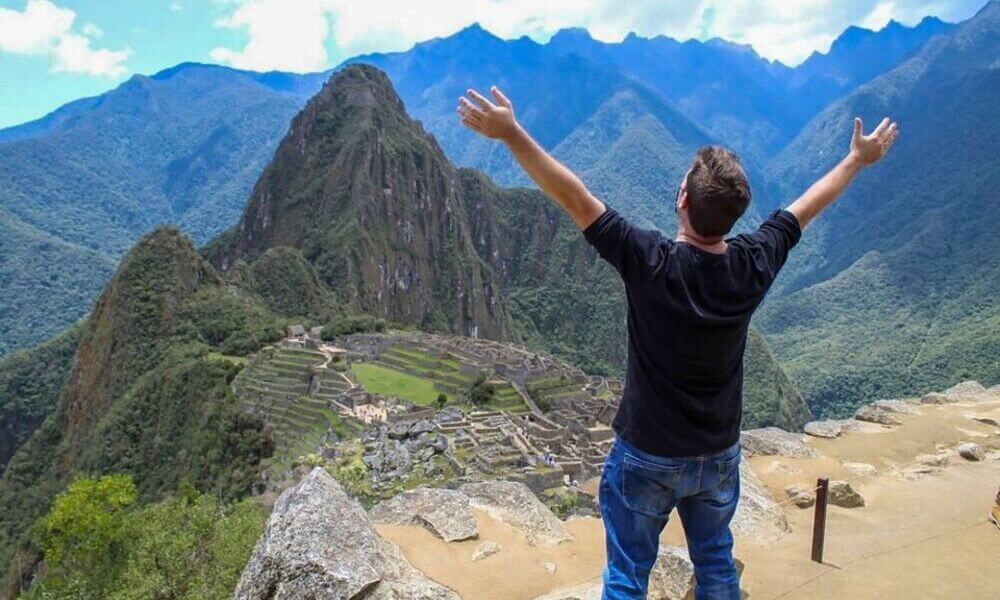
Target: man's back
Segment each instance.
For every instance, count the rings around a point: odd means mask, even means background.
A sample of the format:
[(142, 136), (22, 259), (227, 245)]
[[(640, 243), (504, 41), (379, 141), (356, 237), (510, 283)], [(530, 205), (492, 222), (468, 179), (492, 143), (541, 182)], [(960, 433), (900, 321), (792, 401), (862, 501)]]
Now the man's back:
[(737, 442), (742, 410), (743, 357), (750, 318), (801, 235), (796, 217), (786, 211), (777, 211), (755, 232), (730, 238), (723, 254), (710, 252), (688, 243), (670, 240), (657, 231), (636, 228), (610, 208), (583, 232), (586, 238), (623, 277), (628, 303), (628, 368), (624, 394), (613, 426), (620, 437), (642, 450), (660, 456), (695, 456), (716, 452)]

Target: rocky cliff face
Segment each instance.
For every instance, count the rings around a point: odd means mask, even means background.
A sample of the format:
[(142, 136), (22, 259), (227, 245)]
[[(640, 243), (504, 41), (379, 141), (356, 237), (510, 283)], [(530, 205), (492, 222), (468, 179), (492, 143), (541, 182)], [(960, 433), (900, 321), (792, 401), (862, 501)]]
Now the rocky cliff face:
[(285, 491), (278, 499), (264, 533), (243, 573), (233, 596), (235, 600), (294, 600), (304, 598), (363, 598), (375, 600), (458, 600), (459, 596), (447, 588), (429, 579), (407, 561), (396, 546), (380, 537), (372, 527), (362, 507), (348, 496), (334, 479), (318, 466), (295, 487)]
[(422, 328), (504, 340), (511, 337), (508, 317), (495, 276), (477, 257), (469, 224), (467, 203), (456, 171), (432, 137), (406, 115), (403, 105), (385, 75), (372, 67), (356, 64), (336, 74), (298, 116), (256, 186), (240, 222), (207, 249), (212, 263), (225, 272), (240, 258), (252, 260), (270, 248), (283, 245), (300, 249), (344, 306)]

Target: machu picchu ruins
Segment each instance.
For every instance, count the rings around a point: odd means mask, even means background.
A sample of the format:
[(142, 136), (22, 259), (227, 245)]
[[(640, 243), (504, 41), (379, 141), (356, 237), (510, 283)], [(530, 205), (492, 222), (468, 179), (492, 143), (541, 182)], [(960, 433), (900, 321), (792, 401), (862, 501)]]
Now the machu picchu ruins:
[[(414, 475), (431, 480), (446, 473), (469, 481), (504, 476), (535, 480), (538, 490), (586, 479), (599, 473), (614, 436), (609, 424), (617, 408), (622, 383), (615, 379), (586, 375), (579, 369), (547, 354), (529, 351), (515, 345), (472, 338), (418, 332), (356, 333), (323, 342), (320, 327), (289, 326), (284, 339), (254, 354), (232, 385), (245, 407), (263, 417), (275, 437), (276, 452), (266, 465), (270, 479), (280, 479), (304, 457), (314, 454), (332, 459), (351, 445), (338, 443), (345, 437), (359, 437), (364, 447), (359, 451), (375, 490), (386, 489)], [(392, 394), (382, 384), (397, 377), (404, 381)]]

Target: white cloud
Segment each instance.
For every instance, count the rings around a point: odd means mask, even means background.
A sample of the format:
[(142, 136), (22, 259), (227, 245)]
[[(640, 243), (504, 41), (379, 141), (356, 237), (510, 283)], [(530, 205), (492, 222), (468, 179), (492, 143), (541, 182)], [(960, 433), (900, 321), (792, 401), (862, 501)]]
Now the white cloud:
[(82, 29), (83, 34), (89, 37), (95, 38), (99, 38), (104, 35), (104, 31), (100, 27), (93, 23), (86, 23)]
[(72, 32), (76, 14), (73, 10), (60, 7), (48, 0), (28, 0), (23, 11), (0, 8), (0, 52), (25, 55), (50, 56), (53, 62), (52, 70), (56, 72), (82, 73), (97, 76), (119, 77), (127, 73), (124, 63), (132, 53), (130, 49), (118, 50), (96, 49), (92, 47), (93, 40), (102, 36), (104, 32), (94, 23), (85, 23), (79, 32)]
[(241, 4), (229, 15), (217, 21), (216, 26), (238, 29), (247, 28), (248, 40), (244, 47), (238, 51), (223, 47), (213, 49), (210, 56), (215, 60), (230, 64), (238, 68), (262, 70), (277, 69), (293, 71), (310, 71), (323, 69), (327, 63), (327, 41), (329, 37), (330, 2), (326, 0), (248, 0)]
[(248, 38), (242, 49), (220, 47), (211, 51), (213, 59), (247, 69), (318, 70), (344, 58), (366, 52), (403, 50), (420, 41), (450, 34), (475, 21), (505, 39), (528, 35), (542, 42), (561, 27), (584, 26), (598, 39), (616, 42), (632, 31), (644, 36), (664, 34), (682, 40), (697, 37), (719, 37), (752, 45), (763, 56), (795, 64), (816, 50), (825, 51), (842, 30), (853, 23), (880, 29), (891, 17), (911, 25), (929, 13), (951, 21), (969, 17), (986, 0), (678, 0), (667, 2), (660, 0), (486, 0), (424, 0), (418, 3), (411, 0), (215, 0), (227, 8), (227, 15), (216, 22), (217, 26), (245, 30)]
[(46, 0), (28, 0), (24, 12), (0, 7), (0, 51), (21, 54), (47, 54), (61, 36), (69, 31), (75, 18), (75, 14), (72, 10), (60, 8)]
[(178, 2), (174, 1), (176, 2), (171, 2), (171, 3), (168, 7), (170, 11), (177, 12), (181, 11), (183, 9), (182, 5)]
[(112, 51), (105, 49), (91, 49), (91, 39), (85, 36), (70, 33), (62, 36), (54, 51), (54, 59), (53, 72), (83, 73), (94, 76), (120, 77), (128, 72), (123, 63), (131, 54), (131, 50)]

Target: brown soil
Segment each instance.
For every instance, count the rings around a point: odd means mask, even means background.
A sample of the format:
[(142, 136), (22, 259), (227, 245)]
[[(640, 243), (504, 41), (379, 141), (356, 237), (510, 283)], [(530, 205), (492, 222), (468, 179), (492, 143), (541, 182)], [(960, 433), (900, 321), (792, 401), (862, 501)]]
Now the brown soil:
[[(814, 485), (817, 477), (849, 480), (867, 499), (864, 509), (829, 508), (824, 565), (809, 561), (813, 511), (785, 506), (792, 532), (774, 543), (758, 544), (751, 539), (737, 539), (736, 555), (746, 563), (743, 585), (753, 599), (802, 598), (816, 599), (875, 598), (882, 600), (924, 598), (1000, 599), (1000, 530), (985, 520), (1000, 482), (1000, 460), (996, 451), (984, 462), (972, 463), (958, 457), (953, 448), (961, 441), (977, 441), (987, 449), (1000, 447), (1000, 429), (973, 421), (969, 415), (989, 416), (1000, 421), (1000, 400), (987, 403), (919, 407), (921, 414), (902, 416), (903, 424), (891, 429), (874, 426), (830, 440), (810, 438), (808, 442), (825, 455), (821, 459), (752, 458), (750, 464), (779, 500), (785, 500), (784, 487), (790, 484)], [(550, 548), (531, 548), (517, 531), (477, 511), (480, 539), (446, 544), (421, 527), (379, 526), (378, 531), (397, 544), (415, 566), (468, 599), (528, 599), (552, 590), (599, 578), (604, 559), (603, 532), (599, 519), (575, 519), (566, 523), (575, 540)], [(951, 453), (950, 464), (935, 473), (908, 480), (900, 473), (919, 454), (934, 454), (940, 450)], [(470, 559), (475, 548), (484, 540), (498, 541), (503, 547), (502, 552), (475, 563)], [(842, 466), (841, 461), (870, 463), (878, 470), (874, 476), (860, 476)], [(673, 519), (664, 535), (664, 543), (684, 544), (678, 519)], [(556, 572), (547, 574), (542, 564), (556, 563)]]

